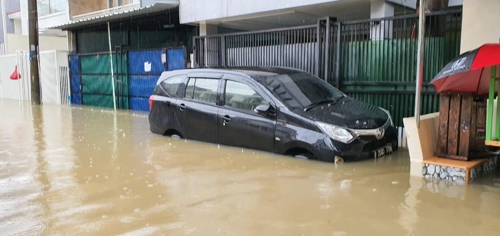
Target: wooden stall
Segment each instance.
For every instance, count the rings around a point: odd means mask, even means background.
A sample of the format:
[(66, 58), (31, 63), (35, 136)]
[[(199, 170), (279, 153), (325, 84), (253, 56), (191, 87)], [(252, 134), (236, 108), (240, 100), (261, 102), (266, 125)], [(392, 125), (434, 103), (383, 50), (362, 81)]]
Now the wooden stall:
[(479, 158), (483, 158), (487, 156), (485, 149), (486, 115), (486, 97), (475, 97), (470, 94), (459, 94), (443, 93), (440, 99), (440, 111), (438, 137), (437, 151), (436, 155), (439, 157), (458, 160), (467, 161)]

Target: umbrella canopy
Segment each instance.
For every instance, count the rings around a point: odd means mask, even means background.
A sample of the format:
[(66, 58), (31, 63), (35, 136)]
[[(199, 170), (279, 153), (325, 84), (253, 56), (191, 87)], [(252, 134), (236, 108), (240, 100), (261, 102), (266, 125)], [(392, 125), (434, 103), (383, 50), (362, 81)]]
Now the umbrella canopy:
[[(486, 95), (489, 91), (489, 83), (491, 76), (491, 67), (500, 65), (500, 44), (485, 44), (474, 50), (465, 53), (459, 56), (447, 64), (435, 77), (430, 83), (434, 85), (437, 93), (449, 92), (466, 93), (470, 93), (478, 95)], [(496, 77), (500, 77), (500, 69), (497, 69), (497, 73)]]

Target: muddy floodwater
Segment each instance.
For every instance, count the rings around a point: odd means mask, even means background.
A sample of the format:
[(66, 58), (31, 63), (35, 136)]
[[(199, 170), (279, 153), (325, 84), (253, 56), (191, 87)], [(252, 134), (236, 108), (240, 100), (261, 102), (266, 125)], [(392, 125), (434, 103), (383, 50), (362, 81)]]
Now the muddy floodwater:
[(147, 113), (115, 112), (103, 109), (48, 105), (32, 110), (29, 104), (0, 99), (0, 235), (336, 235), (500, 235), (500, 174), (490, 175), (467, 187), (440, 181), (429, 181), (409, 176), (410, 165), (407, 151), (401, 150), (391, 156), (380, 159), (340, 165), (301, 160), (265, 153), (181, 140), (150, 134)]

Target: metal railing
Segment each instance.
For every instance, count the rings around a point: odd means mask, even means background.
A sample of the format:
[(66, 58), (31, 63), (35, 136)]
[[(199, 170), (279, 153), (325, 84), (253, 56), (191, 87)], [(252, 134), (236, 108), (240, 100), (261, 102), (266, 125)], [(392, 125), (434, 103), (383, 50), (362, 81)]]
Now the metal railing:
[[(393, 113), (396, 125), (401, 126), (403, 117), (413, 116), (413, 97), (415, 86), (417, 50), (417, 30), (418, 14), (345, 22), (337, 22), (331, 18), (319, 18), (316, 25), (248, 32), (194, 37), (193, 41), (194, 67), (289, 67), (303, 70), (312, 73), (334, 85), (353, 97), (385, 108)], [(439, 100), (434, 94), (433, 87), (427, 84), (449, 60), (459, 55), (461, 32), (461, 10), (449, 11), (426, 14), (425, 61), (422, 113), (434, 112), (438, 110)]]

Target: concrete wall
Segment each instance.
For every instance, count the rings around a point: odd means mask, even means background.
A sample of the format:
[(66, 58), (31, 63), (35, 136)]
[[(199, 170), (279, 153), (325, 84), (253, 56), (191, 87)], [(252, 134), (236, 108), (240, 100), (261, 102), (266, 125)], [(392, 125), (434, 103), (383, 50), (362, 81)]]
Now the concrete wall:
[[(292, 8), (302, 7), (312, 5), (339, 1), (346, 2), (350, 1), (354, 3), (357, 2), (370, 2), (374, 0), (290, 0), (255, 0), (251, 1), (239, 0), (180, 0), (180, 23), (191, 23), (207, 21), (233, 17), (243, 16), (251, 14), (265, 13)], [(380, 0), (401, 6), (403, 5), (414, 10), (416, 6), (416, 0)], [(460, 6), (464, 0), (449, 0), (449, 6)], [(471, 0), (475, 2), (480, 0)], [(142, 0), (145, 1), (153, 1), (151, 0)], [(494, 2), (498, 0), (490, 0)]]
[(180, 0), (180, 23), (190, 23), (215, 19), (231, 17), (257, 13), (261, 13), (285, 9), (310, 5), (324, 3), (339, 1), (340, 0), (310, 0), (306, 1), (302, 0), (255, 0), (251, 1), (237, 0)]
[(28, 11), (28, 1), (26, 0), (20, 0), (20, 5), (21, 17), (22, 27), (21, 27), (23, 36), (24, 35), (28, 35), (29, 32), (28, 25), (29, 20), (27, 19), (29, 18)]
[(72, 17), (76, 15), (79, 15), (88, 13), (105, 9), (107, 8), (107, 0), (69, 0), (70, 7), (70, 17)]
[[(53, 50), (61, 50), (65, 51), (68, 50), (68, 43), (66, 37), (58, 37), (40, 36), (39, 41), (40, 51)], [(13, 54), (17, 52), (15, 51), (22, 50), (29, 50), (28, 36), (22, 35), (8, 34), (7, 36), (9, 44), (8, 45), (8, 54)]]
[(403, 119), (405, 130), (407, 136), (408, 148), (410, 156), (411, 162), (411, 172), (410, 170), (412, 176), (422, 176), (423, 161), (427, 159), (432, 158), (436, 152), (437, 148), (437, 142), (439, 123), (439, 113), (434, 113), (422, 116), (421, 115), (420, 124), (420, 128), (417, 128), (416, 120), (415, 117), (409, 117)]
[(51, 28), (51, 27), (62, 24), (69, 21), (68, 16), (66, 12), (60, 12), (58, 13), (52, 14), (41, 17), (39, 17), (39, 28), (40, 30), (45, 29)]
[(500, 1), (496, 0), (463, 0), (463, 14), (462, 31), (461, 52), (465, 52), (476, 48), (485, 43), (499, 43), (500, 37)]
[(22, 24), (21, 20), (13, 20), (14, 24), (14, 30), (13, 32), (9, 32), (9, 33), (14, 34), (22, 34)]

